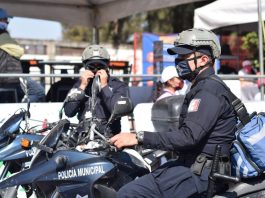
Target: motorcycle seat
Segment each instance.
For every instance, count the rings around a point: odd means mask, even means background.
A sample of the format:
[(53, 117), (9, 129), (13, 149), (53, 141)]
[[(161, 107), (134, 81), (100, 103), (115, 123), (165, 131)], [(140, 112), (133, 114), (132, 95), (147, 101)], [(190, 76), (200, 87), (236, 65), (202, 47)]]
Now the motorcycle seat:
[(219, 193), (212, 198), (228, 198), (245, 196), (250, 195), (257, 197), (263, 197), (265, 190), (265, 175), (260, 175), (262, 176), (252, 178), (244, 179), (240, 180), (242, 181), (238, 183), (229, 183), (229, 189), (224, 192)]

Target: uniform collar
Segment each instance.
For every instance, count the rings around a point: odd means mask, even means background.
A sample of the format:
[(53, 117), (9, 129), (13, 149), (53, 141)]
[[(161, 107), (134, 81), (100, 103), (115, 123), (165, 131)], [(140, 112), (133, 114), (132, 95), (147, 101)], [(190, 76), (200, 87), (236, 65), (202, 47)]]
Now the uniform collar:
[(208, 77), (215, 74), (215, 72), (213, 68), (214, 67), (209, 67), (207, 68), (200, 73), (195, 80), (195, 84), (197, 80), (198, 81), (199, 81)]
[(194, 85), (193, 83), (192, 87), (194, 86), (200, 81), (207, 78), (207, 77), (211, 76), (215, 74), (214, 68), (213, 67), (209, 67), (207, 68), (200, 73), (195, 80)]

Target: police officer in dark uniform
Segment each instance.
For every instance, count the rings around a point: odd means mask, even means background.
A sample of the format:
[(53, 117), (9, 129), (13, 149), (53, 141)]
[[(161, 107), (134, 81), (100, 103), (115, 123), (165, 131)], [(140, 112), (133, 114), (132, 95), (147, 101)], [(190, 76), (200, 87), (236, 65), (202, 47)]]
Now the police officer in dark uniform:
[(170, 55), (178, 54), (175, 60), (176, 68), (181, 79), (192, 81), (192, 86), (185, 98), (180, 117), (179, 126), (174, 132), (151, 132), (141, 131), (135, 134), (131, 133), (121, 133), (111, 138), (110, 142), (119, 148), (141, 144), (148, 148), (155, 148), (181, 152), (177, 161), (170, 161), (160, 167), (151, 173), (131, 182), (120, 189), (118, 193), (118, 197), (155, 197), (159, 198), (164, 197), (168, 198), (185, 197), (198, 197), (206, 192), (208, 183), (208, 178), (211, 168), (212, 160), (216, 144), (222, 145), (221, 153), (223, 161), (222, 167), (227, 167), (229, 172), (229, 149), (234, 137), (235, 128), (237, 120), (234, 110), (228, 99), (228, 92), (220, 82), (212, 79), (215, 74), (213, 66), (215, 58), (220, 57), (221, 49), (217, 36), (212, 32), (204, 29), (190, 29), (180, 33), (175, 43), (175, 47), (167, 50)]
[[(104, 130), (104, 129), (113, 109), (114, 105), (118, 99), (122, 96), (128, 96), (128, 86), (123, 82), (116, 78), (110, 76), (108, 70), (110, 58), (109, 54), (105, 48), (99, 45), (89, 45), (84, 51), (82, 55), (82, 59), (85, 69), (85, 70), (81, 75), (80, 79), (74, 86), (70, 91), (65, 101), (64, 110), (66, 116), (71, 117), (75, 116), (78, 112), (78, 118), (80, 122), (91, 118), (92, 114), (91, 109), (91, 89), (93, 80), (95, 76), (100, 76), (100, 81), (101, 90), (98, 95), (95, 110), (95, 115), (99, 123), (98, 126), (100, 131)], [(116, 134), (120, 132), (121, 128), (120, 120), (118, 119), (110, 125), (111, 133)]]

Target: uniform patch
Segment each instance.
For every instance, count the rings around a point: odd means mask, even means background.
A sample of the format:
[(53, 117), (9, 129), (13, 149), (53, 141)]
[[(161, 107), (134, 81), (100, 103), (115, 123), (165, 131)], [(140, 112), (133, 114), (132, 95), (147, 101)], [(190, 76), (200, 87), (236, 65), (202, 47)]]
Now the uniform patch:
[(188, 112), (197, 112), (201, 101), (201, 99), (193, 99), (190, 103), (188, 108)]

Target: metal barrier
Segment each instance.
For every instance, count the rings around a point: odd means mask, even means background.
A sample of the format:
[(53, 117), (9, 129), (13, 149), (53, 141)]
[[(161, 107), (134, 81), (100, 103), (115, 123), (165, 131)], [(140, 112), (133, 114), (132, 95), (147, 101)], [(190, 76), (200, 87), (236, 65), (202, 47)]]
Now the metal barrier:
[[(20, 74), (16, 74), (12, 73), (13, 74), (4, 73), (0, 73), (0, 77), (80, 77), (80, 74), (23, 74), (25, 73)], [(224, 80), (233, 80), (242, 78), (246, 78), (246, 79), (250, 78), (261, 79), (265, 79), (265, 75), (246, 75), (242, 76), (238, 75), (217, 75), (220, 77)], [(158, 78), (162, 76), (159, 74), (112, 74), (112, 76), (117, 77), (129, 77), (144, 78), (148, 77), (152, 78), (156, 77)]]
[[(0, 73), (0, 78), (11, 77), (37, 77), (44, 78), (59, 77), (63, 78), (68, 77), (76, 77), (74, 78), (80, 77), (80, 74), (16, 74)], [(142, 79), (150, 78), (150, 80), (156, 80), (160, 78), (162, 76), (159, 74), (117, 74), (113, 74), (112, 76), (120, 78), (132, 78), (134, 79), (129, 81), (131, 82), (134, 81), (137, 79), (138, 82), (140, 77)], [(264, 79), (265, 81), (265, 75), (246, 75), (242, 76), (236, 75), (217, 75), (224, 80), (237, 80), (241, 78), (248, 79), (260, 79), (262, 83)], [(260, 88), (261, 94), (261, 100), (264, 100), (264, 85), (265, 84), (261, 83), (261, 90)]]

